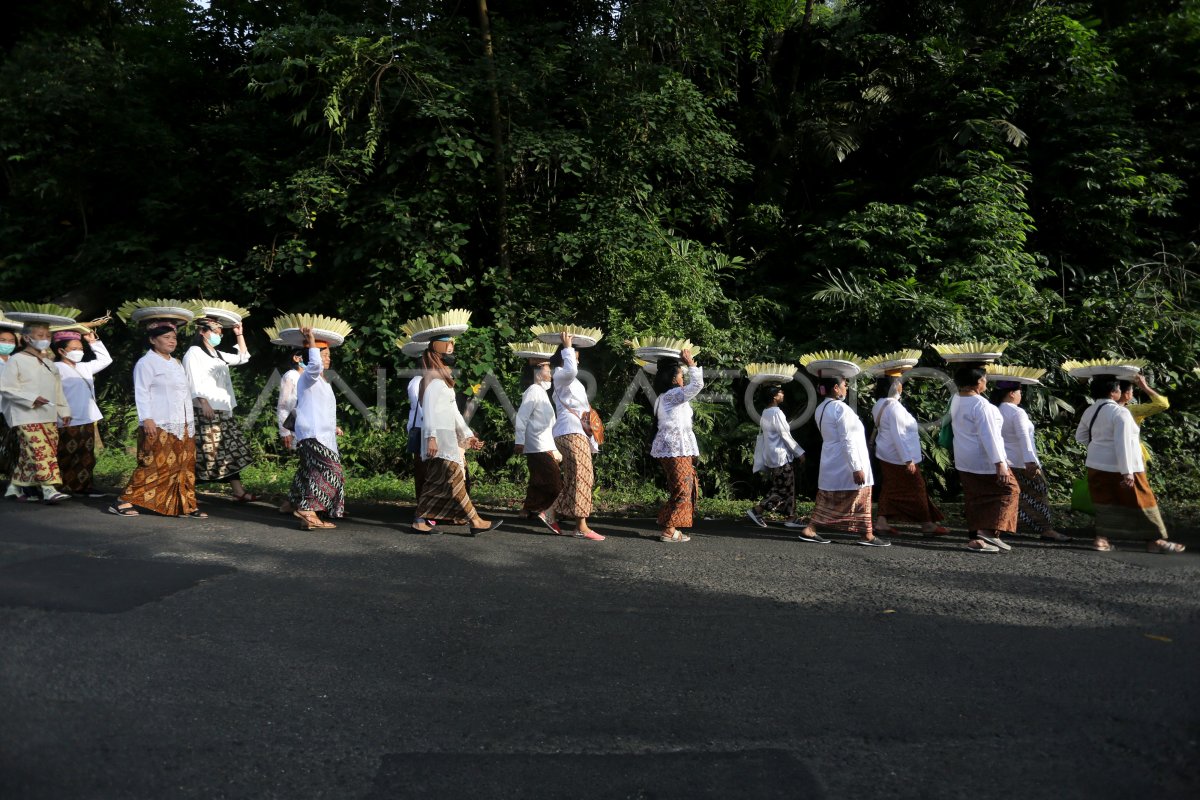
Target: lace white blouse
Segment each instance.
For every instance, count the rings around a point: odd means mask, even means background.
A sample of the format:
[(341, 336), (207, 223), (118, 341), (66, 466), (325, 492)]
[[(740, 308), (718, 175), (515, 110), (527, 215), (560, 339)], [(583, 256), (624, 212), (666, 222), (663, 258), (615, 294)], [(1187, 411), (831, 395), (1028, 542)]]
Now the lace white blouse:
[(1026, 464), (1031, 462), (1040, 466), (1036, 448), (1034, 427), (1025, 410), (1014, 403), (1005, 402), (998, 406), (1002, 419), (1002, 434), (1008, 466), (1024, 469)]
[(529, 454), (557, 451), (552, 432), (553, 427), (556, 420), (554, 408), (546, 391), (535, 383), (525, 389), (514, 424), (514, 443), (524, 447), (524, 453)]
[(1086, 466), (1093, 469), (1125, 475), (1130, 475), (1146, 471), (1141, 447), (1139, 428), (1128, 409), (1117, 404), (1110, 399), (1105, 399), (1095, 403), (1082, 414), (1076, 433), (1076, 440), (1088, 446)]
[[(6, 421), (10, 427), (32, 424), (53, 423), (60, 418), (71, 416), (70, 406), (64, 393), (61, 378), (54, 363), (40, 357), (22, 351), (11, 355), (0, 377), (0, 395), (4, 396)], [(37, 407), (33, 404), (39, 396), (50, 401)]]
[(756, 440), (753, 464), (753, 472), (779, 468), (804, 455), (804, 451), (792, 437), (786, 416), (779, 407), (775, 406), (763, 410), (760, 420), (760, 432)]
[(463, 447), (474, 435), (462, 416), (457, 406), (454, 391), (442, 379), (435, 379), (430, 381), (425, 390), (422, 406), (424, 413), (422, 432), (422, 460), (430, 460), (428, 441), (431, 437), (436, 440), (437, 451), (435, 457), (454, 462), (460, 466), (464, 465)]
[(953, 451), (955, 468), (960, 471), (976, 474), (995, 474), (998, 464), (1007, 462), (1002, 433), (1003, 420), (998, 409), (982, 396), (976, 395), (961, 396), (956, 394), (951, 401), (950, 411), (953, 434)]
[(197, 399), (204, 398), (215, 411), (232, 412), (237, 404), (230, 375), (229, 367), (247, 363), (250, 359), (250, 354), (237, 346), (238, 353), (234, 354), (218, 350), (216, 358), (200, 346), (189, 347), (182, 360), (192, 388), (193, 397)]
[(700, 393), (704, 385), (702, 368), (695, 366), (688, 369), (688, 381), (684, 386), (671, 389), (659, 396), (655, 404), (655, 411), (659, 429), (651, 446), (651, 457), (656, 458), (694, 457), (699, 455), (698, 443), (694, 434), (692, 422), (694, 414), (690, 402)]
[[(590, 408), (584, 385), (577, 379), (578, 371), (578, 361), (575, 348), (564, 348), (562, 352), (563, 365), (554, 370), (552, 381), (556, 415), (556, 419), (552, 432), (554, 437), (572, 434), (584, 434), (580, 416)], [(592, 437), (588, 437), (592, 452), (598, 452), (599, 446)]]
[(876, 402), (872, 412), (876, 427), (876, 457), (881, 461), (897, 465), (904, 465), (910, 461), (915, 464), (922, 462), (918, 423), (913, 416), (897, 398), (882, 398)]
[(194, 416), (191, 391), (186, 372), (180, 361), (172, 357), (165, 357), (151, 349), (136, 362), (133, 373), (136, 406), (140, 423), (151, 420), (160, 428), (178, 438), (194, 436)]
[[(855, 491), (861, 488), (873, 485), (873, 474), (870, 466), (864, 425), (846, 403), (832, 398), (826, 398), (816, 409), (816, 418), (822, 441), (822, 450), (818, 481), (818, 488), (825, 491)], [(854, 473), (860, 470), (864, 473), (865, 482), (861, 485), (854, 482)]]
[(63, 390), (71, 409), (71, 427), (98, 422), (104, 418), (95, 400), (94, 376), (112, 364), (113, 360), (106, 348), (100, 341), (90, 343), (95, 356), (93, 360), (75, 364), (66, 360), (55, 362), (62, 380)]
[(276, 411), (278, 430), (280, 438), (294, 437), (294, 433), (284, 427), (284, 423), (289, 415), (296, 409), (297, 401), (297, 391), (298, 383), (302, 370), (298, 369), (289, 369), (281, 375)]
[(338, 454), (337, 436), (336, 400), (332, 386), (324, 376), (320, 348), (313, 347), (308, 349), (307, 362), (297, 381), (295, 437), (297, 443), (309, 439), (313, 439)]

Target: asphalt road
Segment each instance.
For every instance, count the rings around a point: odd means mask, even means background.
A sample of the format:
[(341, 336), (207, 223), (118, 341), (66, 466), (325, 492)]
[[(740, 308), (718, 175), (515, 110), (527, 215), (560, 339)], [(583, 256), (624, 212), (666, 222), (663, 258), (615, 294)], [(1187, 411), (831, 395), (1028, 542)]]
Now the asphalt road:
[(117, 518), (79, 500), (55, 507), (0, 504), (0, 798), (15, 798), (788, 797), (1200, 798), (1200, 546), (1180, 557), (1152, 556), (1125, 542), (1114, 555), (1023, 539), (1010, 554), (974, 556), (954, 541), (905, 540), (888, 549), (800, 544), (782, 529), (705, 521), (689, 544), (667, 545), (650, 538), (650, 521), (595, 522), (610, 538), (601, 544), (554, 536), (514, 519), (483, 537), (409, 535), (406, 509), (359, 507), (335, 532), (303, 533), (265, 504), (246, 506), (209, 498), (210, 519)]

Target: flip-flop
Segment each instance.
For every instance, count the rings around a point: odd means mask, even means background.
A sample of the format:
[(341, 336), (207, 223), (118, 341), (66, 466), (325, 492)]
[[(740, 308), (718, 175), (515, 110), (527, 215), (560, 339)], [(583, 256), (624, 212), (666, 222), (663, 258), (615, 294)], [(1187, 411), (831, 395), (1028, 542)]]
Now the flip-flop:
[(231, 495), (236, 502), (247, 503), (258, 501), (261, 498), (249, 492), (246, 492), (240, 495)]

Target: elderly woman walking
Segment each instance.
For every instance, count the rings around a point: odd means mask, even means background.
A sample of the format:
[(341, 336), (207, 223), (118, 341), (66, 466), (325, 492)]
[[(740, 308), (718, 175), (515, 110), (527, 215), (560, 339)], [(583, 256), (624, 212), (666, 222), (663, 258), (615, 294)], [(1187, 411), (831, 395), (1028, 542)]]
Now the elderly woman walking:
[(917, 422), (901, 401), (903, 383), (899, 375), (883, 375), (877, 377), (874, 395), (877, 399), (872, 411), (875, 428), (875, 453), (881, 474), (874, 531), (889, 535), (898, 535), (899, 531), (890, 526), (893, 521), (902, 521), (919, 524), (922, 532), (931, 535), (946, 535), (950, 530), (937, 524), (944, 516), (931, 500), (920, 467), (923, 459)]
[(95, 446), (97, 435), (96, 426), (103, 417), (96, 401), (94, 376), (112, 364), (112, 358), (94, 330), (81, 326), (77, 328), (55, 331), (52, 335), (52, 348), (63, 385), (63, 390), (71, 409), (71, 423), (59, 428), (58, 460), (64, 489), (74, 494), (81, 494), (93, 498), (105, 497), (104, 493), (97, 492), (93, 485), (93, 471), (96, 463)]
[[(555, 444), (552, 431), (556, 418), (549, 392), (553, 384), (548, 352), (543, 355), (532, 349), (518, 350), (518, 354), (527, 355), (527, 362), (523, 370), (521, 384), (523, 395), (514, 423), (514, 451), (525, 456), (529, 472), (529, 480), (522, 511), (528, 518), (536, 518), (555, 533), (561, 533), (561, 529), (553, 518), (553, 508), (563, 488), (563, 481), (559, 468), (562, 457)], [(520, 347), (533, 348), (534, 342)]]
[(792, 436), (788, 421), (781, 407), (785, 395), (782, 385), (772, 384), (764, 390), (768, 406), (762, 413), (760, 420), (760, 433), (756, 441), (753, 465), (753, 472), (766, 472), (771, 481), (770, 491), (759, 503), (747, 511), (747, 515), (757, 526), (766, 528), (767, 524), (762, 515), (768, 511), (782, 514), (785, 518), (784, 526), (788, 528), (804, 527), (797, 519), (795, 511), (795, 475), (793, 462), (805, 460), (804, 451)]
[(59, 437), (56, 423), (61, 419), (63, 425), (71, 424), (71, 410), (62, 388), (62, 381), (57, 369), (49, 359), (50, 337), (49, 324), (30, 320), (24, 324), (21, 338), (23, 347), (10, 358), (0, 376), (0, 393), (3, 397), (8, 424), (16, 431), (17, 456), (6, 495), (20, 500), (36, 498), (36, 494), (28, 494), (27, 490), (40, 492), (42, 501), (53, 504), (71, 497), (57, 489), (61, 476), (57, 455)]
[(302, 341), (305, 367), (297, 382), (294, 432), (298, 464), (289, 493), (288, 500), (302, 530), (332, 529), (337, 527), (335, 523), (320, 518), (319, 513), (335, 519), (344, 516), (345, 497), (343, 472), (337, 440), (341, 432), (337, 424), (335, 395), (325, 373), (331, 366), (330, 342), (317, 338), (313, 326), (299, 325), (298, 331)]
[(553, 508), (555, 519), (575, 519), (575, 537), (602, 542), (605, 537), (591, 529), (587, 521), (593, 510), (593, 493), (594, 475), (592, 457), (600, 448), (593, 434), (584, 428), (583, 421), (591, 410), (584, 386), (578, 379), (579, 367), (579, 355), (570, 333), (562, 332), (560, 348), (551, 359), (553, 394), (557, 419), (552, 430), (556, 447), (563, 457), (563, 488)]
[[(653, 388), (659, 393), (654, 409), (656, 430), (651, 449), (651, 456), (659, 461), (666, 478), (668, 497), (657, 517), (661, 541), (676, 543), (689, 541), (690, 537), (678, 529), (693, 527), (698, 495), (698, 486), (695, 464), (699, 451), (692, 424), (693, 414), (691, 403), (704, 387), (703, 371), (695, 362), (689, 349), (683, 349), (679, 359), (665, 358), (659, 360)], [(687, 367), (687, 379), (685, 384), (683, 366)]]
[(986, 400), (987, 372), (982, 364), (965, 364), (956, 370), (954, 378), (958, 391), (951, 401), (950, 415), (953, 434), (953, 455), (964, 493), (964, 511), (970, 539), (966, 547), (973, 552), (988, 553), (1011, 550), (1011, 546), (1000, 538), (1003, 532), (1016, 532), (1018, 518), (1019, 486), (1009, 467), (1002, 434), (1003, 419), (998, 409)]

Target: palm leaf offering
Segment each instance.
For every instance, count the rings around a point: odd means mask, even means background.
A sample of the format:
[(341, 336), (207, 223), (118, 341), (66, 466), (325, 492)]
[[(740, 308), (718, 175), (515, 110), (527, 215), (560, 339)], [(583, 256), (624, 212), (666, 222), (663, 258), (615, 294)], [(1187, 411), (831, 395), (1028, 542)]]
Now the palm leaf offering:
[(537, 357), (541, 356), (550, 357), (556, 352), (558, 346), (538, 341), (533, 341), (524, 343), (509, 343), (509, 347), (513, 352), (521, 357)]
[(761, 362), (746, 364), (745, 372), (752, 381), (778, 380), (782, 382), (787, 382), (793, 379), (798, 370), (796, 366), (788, 364)]
[(353, 331), (353, 327), (346, 321), (336, 318), (321, 315), (305, 314), (288, 314), (277, 317), (274, 321), (275, 328), (280, 332), (290, 329), (297, 329), (307, 327), (329, 332), (344, 338), (349, 336)]
[(456, 329), (460, 332), (465, 331), (469, 326), (472, 312), (465, 309), (451, 309), (440, 313), (421, 316), (407, 321), (401, 326), (404, 333), (410, 338), (416, 338), (418, 334), (441, 330)]
[(987, 368), (987, 375), (989, 379), (1006, 380), (1015, 381), (1021, 383), (1040, 383), (1040, 379), (1045, 375), (1046, 370), (1014, 365), (992, 365)]
[(864, 360), (861, 364), (863, 371), (873, 374), (881, 374), (894, 370), (910, 369), (916, 365), (921, 355), (920, 349), (906, 349), (872, 356)]
[(584, 327), (559, 323), (549, 324), (550, 325), (532, 326), (531, 331), (534, 338), (543, 342), (558, 345), (561, 340), (560, 334), (565, 332), (581, 340), (576, 342), (576, 346), (594, 346), (603, 336), (602, 329)]
[(250, 315), (249, 310), (230, 302), (224, 301), (199, 299), (193, 301), (202, 307), (202, 315), (221, 321), (227, 321), (231, 324), (237, 324)]
[(190, 319), (202, 315), (204, 309), (197, 301), (191, 300), (167, 299), (153, 299), (142, 298), (125, 302), (117, 311), (118, 317), (129, 324), (135, 324), (147, 318), (164, 317)]
[(1122, 358), (1110, 359), (1074, 360), (1068, 360), (1062, 364), (1062, 369), (1073, 377), (1081, 380), (1093, 378), (1102, 375), (1109, 375), (1126, 378), (1138, 373), (1149, 366), (1149, 361), (1142, 359)]
[(815, 361), (843, 361), (858, 365), (862, 362), (862, 357), (850, 351), (838, 350), (833, 350), (829, 351), (821, 351), (802, 355), (799, 359), (800, 364), (806, 367), (811, 363)]
[(644, 336), (631, 338), (628, 343), (634, 350), (651, 349), (673, 350), (678, 351), (689, 350), (694, 356), (700, 352), (700, 348), (696, 346), (688, 339), (666, 337)]
[(946, 344), (934, 345), (934, 349), (944, 358), (948, 356), (955, 357), (968, 357), (972, 356), (989, 357), (994, 357), (1002, 354), (1009, 342), (985, 342), (977, 341), (952, 344)]
[(0, 301), (0, 309), (8, 315), (17, 314), (31, 314), (69, 318), (73, 320), (77, 319), (82, 312), (78, 309), (58, 305), (50, 303), (32, 303), (20, 301)]

